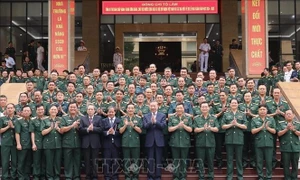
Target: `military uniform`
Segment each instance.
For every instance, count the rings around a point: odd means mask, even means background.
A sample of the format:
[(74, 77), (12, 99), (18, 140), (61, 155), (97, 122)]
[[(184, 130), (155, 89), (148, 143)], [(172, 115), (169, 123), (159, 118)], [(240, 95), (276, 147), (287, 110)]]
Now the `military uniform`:
[(31, 116), (34, 117), (36, 116), (36, 106), (38, 105), (42, 105), (44, 107), (45, 113), (44, 115), (48, 115), (49, 114), (50, 104), (47, 102), (43, 102), (39, 104), (38, 104), (34, 101), (28, 104), (31, 104), (28, 106), (32, 107), (31, 109), (32, 113)]
[(56, 92), (55, 91), (51, 92), (48, 90), (47, 90), (42, 93), (43, 101), (45, 101), (51, 104), (54, 102), (56, 102), (57, 98), (56, 100)]
[(258, 81), (258, 83), (257, 87), (259, 87), (261, 85), (265, 85), (267, 89), (266, 94), (267, 95), (271, 94), (270, 93), (271, 88), (272, 84), (272, 77), (270, 76), (265, 76), (261, 77)]
[(32, 62), (30, 61), (28, 62), (23, 62), (22, 67), (24, 72), (27, 72), (34, 69), (34, 66)]
[[(243, 129), (241, 129), (235, 126), (232, 127), (227, 129), (226, 130), (225, 135), (225, 139), (227, 158), (227, 179), (233, 179), (233, 162), (234, 152), (235, 154), (237, 172), (237, 179), (241, 180), (243, 177), (242, 157), (244, 140), (244, 136)], [(245, 114), (239, 111), (238, 110), (235, 114), (231, 111), (227, 111), (223, 116), (222, 121), (222, 126), (230, 124), (235, 118), (237, 121), (237, 123), (242, 124), (247, 126), (248, 124)]]
[(278, 75), (272, 76), (270, 80), (271, 80), (271, 86), (273, 90), (275, 87), (279, 87), (277, 85), (278, 82), (284, 82), (284, 75), (280, 74), (276, 74)]
[(219, 96), (220, 98), (219, 94), (215, 93), (211, 94), (208, 93), (204, 95), (206, 100), (206, 101), (210, 103), (211, 102), (216, 103), (220, 102), (220, 100)]
[(43, 137), (41, 133), (41, 124), (42, 120), (46, 119), (48, 117), (44, 117), (41, 119), (36, 117), (32, 117), (29, 126), (29, 132), (33, 133), (35, 138), (35, 144), (37, 148), (37, 150), (32, 152), (33, 158), (33, 165), (32, 163), (33, 170), (33, 174), (34, 180), (38, 180), (44, 176), (45, 171), (44, 166), (43, 149), (42, 145)]
[[(293, 131), (289, 130), (286, 133), (279, 138), (280, 142), (280, 149), (282, 158), (282, 162), (284, 171), (284, 175), (285, 179), (290, 180), (297, 180), (298, 178), (298, 162), (299, 158), (300, 146), (299, 137)], [(287, 127), (288, 123), (287, 121), (280, 121), (278, 127), (278, 131), (282, 131), (283, 130)], [(295, 131), (300, 131), (300, 124), (298, 121), (294, 120), (293, 119), (292, 123), (295, 129)], [(291, 172), (290, 170), (290, 163), (292, 167), (292, 168)]]
[(32, 82), (33, 80), (34, 86), (37, 90), (43, 91), (44, 85), (44, 78), (43, 77), (39, 77), (35, 76), (31, 78)]
[[(174, 161), (173, 163), (176, 168), (174, 169), (173, 174), (173, 178), (176, 180), (186, 179), (187, 158), (190, 146), (191, 146), (190, 133), (186, 131), (186, 130), (182, 128), (178, 128), (177, 130), (173, 131), (171, 135), (169, 144), (172, 149), (172, 157)], [(186, 126), (192, 127), (192, 120), (190, 117), (183, 115), (181, 118), (176, 115), (169, 117), (169, 119), (168, 128), (178, 125), (182, 120)]]
[(222, 87), (218, 86), (216, 87), (215, 88), (215, 93), (219, 93), (218, 94), (222, 91), (223, 91), (227, 94), (229, 94), (230, 88), (227, 86)]
[[(139, 171), (139, 164), (138, 160), (140, 157), (140, 135), (136, 130), (135, 132), (134, 127), (128, 126), (127, 126), (125, 130), (122, 134), (122, 147), (124, 163), (124, 169), (125, 179), (127, 180), (131, 179), (132, 180), (136, 180), (138, 179)], [(131, 118), (128, 116), (124, 116), (122, 117), (122, 121), (120, 122), (118, 127), (119, 129), (123, 127), (124, 125), (124, 120), (127, 118), (128, 122), (132, 121), (134, 125), (140, 128), (143, 126), (141, 117), (135, 115)], [(134, 167), (131, 170), (133, 171), (131, 177), (130, 175), (130, 171), (129, 172), (130, 167)], [(134, 160), (132, 165), (131, 166), (130, 159)]]
[(192, 107), (196, 105), (198, 100), (198, 96), (192, 95), (193, 96), (187, 95), (184, 96), (184, 101), (187, 101), (191, 103)]
[[(16, 180), (17, 178), (17, 154), (15, 136), (15, 130), (12, 128), (10, 128), (1, 134), (1, 146), (2, 174), (2, 180), (6, 180), (11, 179)], [(6, 128), (8, 125), (8, 121), (11, 120), (14, 126), (17, 120), (17, 116), (13, 116), (12, 118), (5, 116), (0, 118), (0, 128)], [(9, 168), (11, 164), (10, 172), (10, 176), (9, 173)]]
[(75, 101), (75, 100), (77, 92), (75, 91), (72, 93), (66, 92), (64, 93), (65, 97), (64, 95), (64, 100), (70, 103), (76, 102)]
[[(265, 128), (264, 127), (261, 131), (255, 134), (255, 142), (256, 156), (256, 160), (257, 164), (256, 165), (257, 169), (258, 177), (259, 180), (268, 179), (272, 179), (272, 157), (274, 145), (273, 142), (273, 134), (272, 134)], [(253, 129), (261, 127), (265, 121), (270, 123), (267, 125), (271, 128), (277, 129), (276, 128), (276, 124), (273, 118), (268, 116), (263, 120), (259, 117), (255, 117), (252, 119), (251, 126), (252, 131)], [(266, 171), (266, 178), (264, 178), (263, 173), (263, 161), (265, 157)]]
[(79, 105), (78, 103), (77, 106), (80, 113), (80, 115), (87, 115), (87, 108), (86, 103), (82, 102), (83, 103)]
[(136, 103), (136, 94), (130, 95), (129, 94), (125, 94), (123, 98), (123, 101), (127, 102)]
[(243, 95), (238, 93), (235, 95), (229, 94), (227, 100), (228, 103), (230, 103), (232, 99), (237, 99), (238, 103), (240, 103), (244, 101), (243, 99)]
[[(196, 143), (195, 145), (196, 149), (196, 153), (198, 164), (199, 170), (198, 168), (199, 178), (200, 180), (204, 180), (204, 164), (205, 160), (207, 160), (208, 168), (208, 179), (214, 179), (214, 170), (213, 163), (215, 151), (215, 133), (210, 130), (203, 130), (202, 132), (198, 133), (196, 133), (195, 137)], [(194, 128), (203, 128), (205, 124), (211, 127), (215, 127), (219, 128), (219, 124), (217, 120), (213, 115), (209, 114), (208, 115), (206, 119), (203, 115), (197, 116), (194, 119)]]
[(115, 107), (116, 111), (116, 112), (115, 116), (119, 118), (121, 118), (122, 115), (123, 117), (123, 112), (122, 114), (121, 110), (124, 112), (126, 112), (126, 107), (128, 103), (129, 102), (126, 102), (122, 100), (120, 103), (118, 103), (115, 101), (113, 101), (108, 104), (107, 105), (107, 110), (108, 112), (108, 108), (111, 107)]
[[(62, 136), (62, 144), (64, 160), (64, 168), (65, 176), (66, 180), (72, 180), (72, 179), (76, 180), (80, 180), (80, 151), (81, 143), (78, 129), (72, 128), (69, 131), (65, 132)], [(66, 127), (70, 126), (76, 121), (80, 121), (80, 116), (77, 116), (73, 117), (69, 115), (64, 115), (61, 120), (61, 124), (60, 122), (61, 127)]]
[(270, 114), (275, 113), (276, 109), (275, 107), (274, 109), (273, 103), (274, 105), (274, 101), (273, 98), (269, 96), (265, 96), (263, 100), (261, 97), (262, 96), (255, 96), (257, 97), (253, 97), (252, 102), (259, 105), (261, 104), (265, 104), (267, 108), (268, 112), (266, 113)]
[(238, 79), (239, 78), (235, 76), (235, 77), (232, 78), (228, 77), (226, 79), (225, 85), (229, 87), (230, 87), (231, 84), (237, 84)]
[[(96, 101), (93, 103), (95, 105), (96, 111), (97, 113), (100, 108), (102, 111), (102, 112), (107, 113), (109, 105), (109, 104), (106, 103), (102, 101), (100, 103)], [(98, 115), (104, 118), (107, 117), (102, 114), (99, 114), (98, 112)]]
[[(111, 97), (112, 100), (116, 99), (115, 98), (115, 91), (110, 92), (106, 91), (103, 92), (104, 100), (108, 101), (106, 100), (108, 99), (106, 98)], [(109, 101), (108, 103), (110, 103)]]
[[(184, 101), (182, 102), (184, 106), (184, 112), (189, 114), (193, 115), (193, 109), (190, 102)], [(178, 103), (179, 102), (175, 101), (171, 103), (169, 107), (168, 114), (172, 114), (175, 113), (176, 110), (176, 106)]]
[(13, 83), (25, 83), (25, 79), (21, 77), (14, 76), (14, 78), (13, 76), (10, 82)]
[(60, 179), (61, 159), (61, 147), (62, 149), (61, 140), (61, 136), (59, 132), (54, 128), (56, 122), (61, 122), (61, 119), (58, 117), (54, 118), (56, 119), (52, 119), (48, 118), (42, 121), (41, 126), (41, 131), (42, 131), (51, 127), (53, 128), (49, 133), (43, 136), (43, 146), (46, 163), (46, 175), (47, 179), (52, 180), (58, 180)]
[[(247, 130), (244, 131), (244, 136), (243, 155), (243, 167), (247, 167), (249, 163), (252, 167), (254, 167), (256, 166), (255, 161), (255, 156), (254, 139), (254, 135), (252, 135), (251, 131), (251, 127), (252, 117), (253, 116), (247, 115), (246, 116), (248, 123)], [(238, 108), (239, 110), (240, 111), (246, 113), (249, 109), (252, 114), (257, 115), (258, 113), (258, 109), (259, 105), (254, 103), (247, 104), (245, 103), (241, 103)]]
[(20, 144), (22, 149), (17, 151), (17, 156), (18, 156), (17, 160), (18, 178), (20, 180), (28, 180), (30, 179), (31, 167), (32, 163), (31, 148), (32, 148), (31, 141), (31, 135), (29, 129), (29, 127), (30, 119), (26, 120), (23, 118), (19, 118), (15, 123), (15, 133), (20, 135)]

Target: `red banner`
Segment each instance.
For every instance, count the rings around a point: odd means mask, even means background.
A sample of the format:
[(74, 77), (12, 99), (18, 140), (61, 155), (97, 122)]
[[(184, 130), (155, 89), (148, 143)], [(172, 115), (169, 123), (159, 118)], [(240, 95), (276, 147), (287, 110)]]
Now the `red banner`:
[(174, 1), (102, 1), (102, 14), (107, 14), (105, 15), (111, 14), (115, 15), (116, 14), (218, 14), (218, 0), (194, 0), (178, 1)]
[(247, 5), (246, 11), (247, 15), (246, 18), (247, 24), (246, 28), (247, 34), (247, 43), (246, 47), (247, 47), (246, 51), (247, 61), (248, 66), (246, 67), (248, 70), (248, 75), (260, 75), (263, 70), (266, 66), (267, 59), (266, 52), (267, 54), (266, 41), (266, 17), (265, 4), (265, 0), (248, 0), (246, 1)]
[(50, 42), (51, 48), (49, 58), (50, 56), (50, 65), (51, 69), (55, 69), (60, 73), (64, 72), (62, 71), (68, 69), (68, 32), (68, 13), (69, 15), (68, 8), (68, 0), (51, 0), (51, 7), (50, 12), (51, 18), (51, 22), (50, 26), (51, 30), (51, 35)]

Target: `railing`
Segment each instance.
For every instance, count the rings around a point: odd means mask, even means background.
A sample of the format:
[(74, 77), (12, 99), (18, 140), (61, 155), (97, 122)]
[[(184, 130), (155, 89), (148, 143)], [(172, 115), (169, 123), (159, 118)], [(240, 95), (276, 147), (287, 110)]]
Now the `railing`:
[(246, 75), (245, 67), (244, 63), (245, 64), (243, 56), (243, 51), (240, 50), (236, 50), (232, 49), (229, 55), (230, 67), (233, 67), (236, 71), (236, 75), (240, 77), (245, 77)]
[(89, 72), (90, 59), (90, 55), (89, 51), (75, 51), (75, 56), (74, 67), (78, 67), (76, 66), (83, 64), (85, 66), (86, 72)]

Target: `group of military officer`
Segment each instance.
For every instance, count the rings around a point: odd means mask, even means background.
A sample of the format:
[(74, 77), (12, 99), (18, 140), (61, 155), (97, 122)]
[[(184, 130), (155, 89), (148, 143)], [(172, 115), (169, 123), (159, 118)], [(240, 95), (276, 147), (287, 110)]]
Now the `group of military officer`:
[[(122, 149), (118, 151), (123, 153), (124, 165), (124, 172), (127, 179), (138, 179), (138, 168), (130, 165), (133, 158), (133, 164), (139, 164), (138, 158), (145, 158), (146, 154), (145, 142), (147, 133), (146, 128), (143, 124), (143, 119), (150, 111), (150, 105), (153, 101), (157, 102), (159, 112), (165, 114), (167, 126), (162, 127), (164, 143), (162, 158), (164, 163), (168, 162), (168, 152), (171, 148), (173, 179), (186, 179), (186, 169), (191, 158), (189, 151), (194, 147), (199, 175), (199, 179), (204, 179), (204, 166), (208, 167), (207, 178), (214, 179), (213, 163), (215, 157), (217, 167), (222, 168), (223, 164), (222, 151), (225, 143), (227, 155), (227, 179), (233, 179), (233, 160), (235, 156), (238, 180), (243, 178), (243, 169), (250, 165), (257, 170), (259, 179), (264, 179), (262, 168), (264, 159), (266, 166), (266, 179), (272, 179), (272, 168), (276, 167), (276, 142), (279, 137), (282, 156), (281, 161), (286, 179), (297, 179), (298, 170), (300, 123), (296, 120), (286, 101), (281, 98), (280, 89), (276, 88), (276, 83), (270, 88), (261, 82), (257, 89), (254, 80), (235, 77), (235, 69), (229, 68), (227, 78), (221, 77), (217, 80), (216, 70), (209, 71), (209, 81), (204, 81), (203, 73), (199, 72), (194, 82), (190, 77), (186, 68), (181, 68), (180, 77), (175, 77), (170, 68), (165, 68), (163, 77), (157, 73), (155, 65), (151, 63), (148, 74), (141, 75), (139, 67), (135, 66), (132, 71), (132, 75), (124, 74), (123, 66), (118, 64), (115, 74), (100, 74), (100, 69), (94, 69), (92, 76), (86, 75), (84, 65), (78, 66), (78, 74), (70, 73), (64, 78), (60, 79), (56, 71), (51, 72), (50, 78), (41, 77), (38, 73), (26, 82), (27, 91), (20, 94), (19, 104), (5, 104), (6, 99), (4, 95), (0, 96), (0, 107), (4, 117), (0, 118), (2, 172), (2, 179), (28, 179), (31, 172), (31, 163), (34, 178), (39, 179), (45, 176), (49, 179), (59, 179), (60, 170), (61, 154), (64, 153), (64, 170), (66, 179), (80, 179), (80, 140), (87, 132), (93, 132), (93, 126), (89, 126), (82, 131), (80, 127), (84, 116), (91, 118), (88, 108), (91, 104), (95, 114), (103, 119), (113, 117), (121, 120), (118, 124), (109, 128), (105, 133), (113, 135), (120, 135), (122, 140)], [(158, 174), (151, 179), (160, 179), (162, 175)], [(111, 176), (106, 179), (113, 179), (117, 176)], [(194, 135), (195, 142), (190, 142)], [(109, 112), (112, 106), (114, 112)], [(289, 170), (291, 163), (293, 171)], [(98, 133), (105, 130), (100, 128)]]

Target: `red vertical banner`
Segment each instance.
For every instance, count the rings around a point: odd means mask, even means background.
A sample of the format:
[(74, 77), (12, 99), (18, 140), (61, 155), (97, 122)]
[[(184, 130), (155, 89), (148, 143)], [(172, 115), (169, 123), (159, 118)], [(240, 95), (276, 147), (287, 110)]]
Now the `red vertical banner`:
[(254, 76), (258, 75), (259, 77), (264, 68), (267, 67), (268, 56), (267, 55), (267, 43), (266, 20), (267, 16), (266, 9), (266, 0), (245, 0), (246, 6), (246, 59), (246, 63), (247, 75), (254, 75)]
[(241, 13), (244, 14), (245, 12), (245, 0), (241, 0)]
[(53, 0), (49, 1), (50, 5), (50, 12), (49, 10), (50, 20), (49, 30), (50, 38), (49, 45), (50, 49), (49, 60), (50, 70), (54, 69), (57, 70), (60, 74), (64, 71), (62, 70), (67, 70), (69, 65), (69, 60), (68, 62), (69, 57), (68, 53), (69, 53), (68, 47), (69, 37), (69, 25), (68, 20), (69, 22), (69, 15), (68, 0)]

